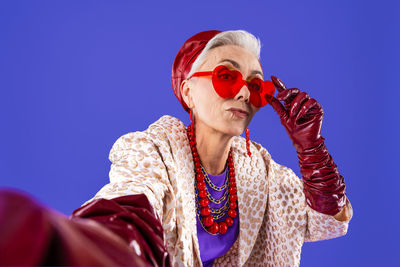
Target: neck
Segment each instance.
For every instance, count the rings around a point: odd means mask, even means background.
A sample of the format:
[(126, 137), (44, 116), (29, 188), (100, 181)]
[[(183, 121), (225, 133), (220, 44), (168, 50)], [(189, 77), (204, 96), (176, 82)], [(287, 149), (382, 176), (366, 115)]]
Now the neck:
[(197, 149), (201, 162), (207, 173), (214, 175), (219, 175), (224, 171), (232, 141), (232, 136), (227, 135), (217, 131), (204, 124), (200, 122), (196, 124), (195, 129), (195, 133), (197, 145)]

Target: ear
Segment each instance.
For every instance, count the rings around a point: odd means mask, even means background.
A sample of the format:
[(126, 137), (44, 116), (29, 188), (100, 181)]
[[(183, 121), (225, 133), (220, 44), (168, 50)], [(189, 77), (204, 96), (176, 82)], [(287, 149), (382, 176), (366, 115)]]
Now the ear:
[(181, 95), (186, 104), (190, 109), (194, 108), (194, 102), (192, 96), (192, 90), (189, 86), (189, 83), (191, 83), (187, 80), (183, 80), (181, 84), (180, 89)]

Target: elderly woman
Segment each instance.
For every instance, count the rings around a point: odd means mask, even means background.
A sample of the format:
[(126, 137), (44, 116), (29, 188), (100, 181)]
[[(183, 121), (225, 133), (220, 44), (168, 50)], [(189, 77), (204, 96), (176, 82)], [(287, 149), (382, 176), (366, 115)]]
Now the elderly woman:
[[(323, 113), (320, 104), (306, 93), (294, 88), (289, 90), (278, 78), (272, 76), (272, 81), (265, 81), (259, 59), (260, 45), (257, 38), (245, 31), (207, 31), (196, 34), (186, 41), (177, 54), (172, 71), (172, 86), (175, 94), (185, 110), (190, 114), (191, 123), (187, 128), (179, 119), (169, 116), (163, 116), (143, 132), (131, 132), (119, 138), (112, 147), (109, 158), (112, 163), (109, 182), (89, 201), (75, 212), (59, 232), (68, 231), (82, 247), (81, 255), (69, 253), (76, 258), (68, 264), (81, 264), (80, 258), (95, 258), (97, 252), (113, 264), (193, 266), (299, 266), (302, 243), (333, 238), (346, 234), (353, 211), (345, 193), (345, 184), (324, 144), (324, 138), (320, 136)], [(265, 148), (249, 139), (248, 125), (258, 110), (268, 104), (272, 105), (296, 148), (303, 178), (299, 179), (292, 170), (274, 162)], [(73, 243), (64, 242), (60, 247), (69, 251)], [(89, 221), (93, 221), (89, 235), (86, 228)], [(239, 137), (245, 130), (247, 138)], [(275, 99), (274, 86), (279, 91)], [(98, 264), (94, 261), (85, 261), (91, 264)]]

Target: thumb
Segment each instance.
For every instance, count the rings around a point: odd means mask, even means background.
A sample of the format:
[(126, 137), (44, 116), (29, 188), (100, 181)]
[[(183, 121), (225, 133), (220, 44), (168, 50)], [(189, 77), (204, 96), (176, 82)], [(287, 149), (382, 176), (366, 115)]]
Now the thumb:
[(281, 119), (286, 113), (287, 113), (285, 108), (284, 107), (281, 102), (274, 97), (272, 97), (270, 104)]

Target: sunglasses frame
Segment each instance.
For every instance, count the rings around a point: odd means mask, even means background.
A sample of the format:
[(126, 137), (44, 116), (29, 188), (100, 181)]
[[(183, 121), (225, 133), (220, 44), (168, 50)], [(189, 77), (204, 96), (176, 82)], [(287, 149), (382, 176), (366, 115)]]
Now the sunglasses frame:
[[(237, 95), (242, 87), (246, 85), (250, 92), (250, 102), (256, 107), (260, 108), (268, 104), (272, 98), (274, 94), (275, 88), (271, 81), (264, 81), (261, 79), (256, 77), (248, 81), (243, 79), (243, 75), (239, 71), (230, 69), (224, 65), (217, 65), (213, 71), (208, 71), (196, 72), (191, 75), (188, 79), (195, 77), (200, 77), (211, 76), (212, 81), (214, 89), (219, 96), (223, 98), (232, 98)], [(236, 79), (235, 79), (233, 84), (231, 90), (226, 90), (226, 85), (220, 85), (221, 81), (220, 81), (218, 76), (221, 71), (225, 71), (231, 74), (235, 75)], [(252, 89), (252, 85), (254, 80), (259, 80), (261, 87), (261, 92), (257, 90)]]

